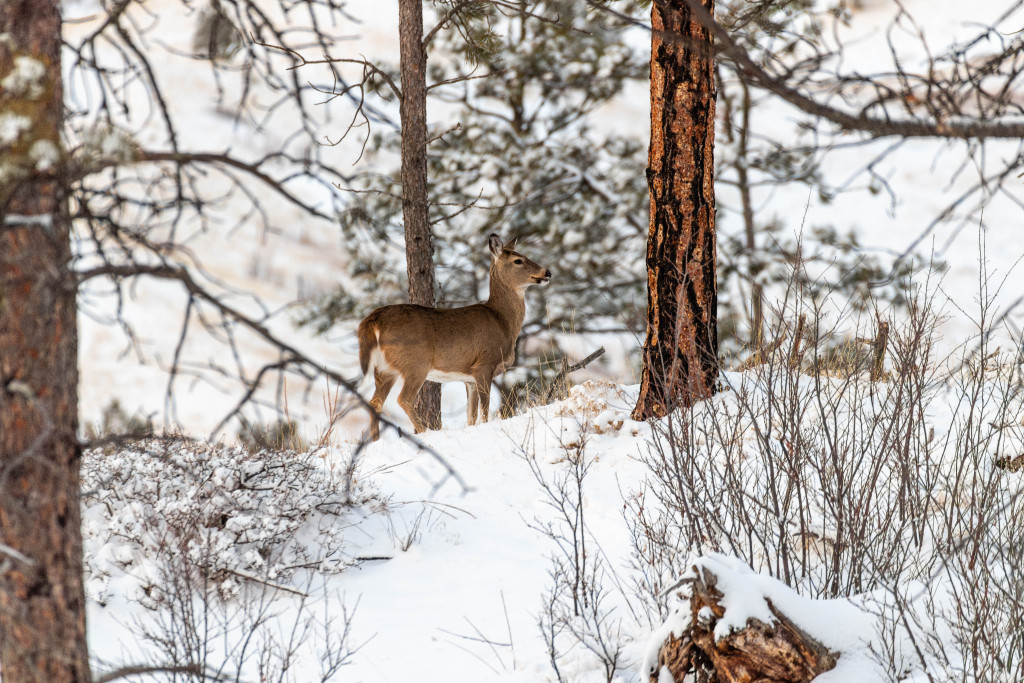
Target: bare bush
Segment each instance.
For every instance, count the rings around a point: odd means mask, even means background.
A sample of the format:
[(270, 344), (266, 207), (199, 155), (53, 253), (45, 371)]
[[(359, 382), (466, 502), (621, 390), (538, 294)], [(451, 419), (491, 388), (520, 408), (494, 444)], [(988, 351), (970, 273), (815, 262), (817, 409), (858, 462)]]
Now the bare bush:
[(103, 409), (100, 421), (86, 425), (85, 434), (90, 441), (111, 437), (141, 438), (153, 434), (154, 428), (152, 416), (141, 415), (137, 413), (131, 414), (123, 408), (118, 399), (114, 399)]
[(263, 423), (251, 423), (242, 416), (238, 418), (242, 425), (237, 434), (239, 442), (251, 452), (255, 453), (264, 450), (285, 450), (302, 451), (308, 448), (300, 433), (299, 425), (296, 421), (289, 419), (279, 419), (269, 424)]
[[(182, 562), (162, 565), (161, 580), (165, 598), (163, 606), (151, 620), (137, 619), (133, 628), (143, 641), (153, 646), (158, 661), (173, 662), (177, 669), (165, 672), (168, 681), (211, 680), (240, 682), (254, 679), (279, 683), (333, 680), (337, 672), (348, 663), (357, 648), (352, 641), (352, 613), (342, 604), (338, 619), (331, 611), (331, 601), (328, 597), (310, 598), (313, 576), (303, 588), (308, 592), (291, 605), (280, 600), (286, 592), (271, 586), (251, 584), (243, 588), (238, 600), (224, 601), (218, 598), (213, 586), (200, 586), (211, 574), (182, 557)], [(318, 606), (323, 614), (315, 613)]]
[[(944, 360), (936, 357), (935, 297), (918, 296), (905, 319), (888, 321), (888, 366), (882, 374), (873, 373), (870, 354), (849, 353), (838, 372), (828, 372), (827, 339), (839, 330), (827, 330), (821, 307), (791, 301), (781, 319), (796, 320), (805, 315), (814, 331), (803, 362), (807, 375), (790, 366), (785, 343), (764, 363), (743, 374), (722, 373), (725, 393), (655, 424), (652, 447), (641, 456), (653, 472), (644, 489), (628, 500), (634, 537), (637, 584), (664, 617), (667, 590), (696, 557), (717, 551), (737, 556), (756, 570), (774, 576), (805, 595), (818, 598), (864, 596), (864, 604), (878, 613), (880, 632), (873, 641), (877, 657), (894, 679), (918, 670), (933, 680), (995, 681), (1018, 679), (1024, 666), (1024, 636), (1018, 627), (1022, 615), (1019, 530), (1024, 520), (1021, 478), (995, 465), (1023, 449), (1021, 356), (995, 356), (987, 349), (990, 313), (983, 297), (979, 342)], [(858, 323), (853, 336), (878, 339), (879, 320)], [(781, 324), (773, 336), (795, 336)]]
[(584, 422), (574, 440), (564, 445), (566, 468), (552, 477), (544, 472), (533, 453), (524, 448), (520, 452), (543, 491), (544, 500), (554, 513), (550, 520), (534, 520), (531, 526), (552, 541), (556, 549), (551, 558), (551, 584), (544, 597), (544, 607), (538, 618), (538, 624), (546, 645), (551, 666), (560, 682), (567, 680), (561, 669), (562, 662), (568, 652), (577, 647), (582, 647), (596, 658), (606, 679), (610, 683), (625, 665), (623, 649), (622, 620), (609, 605), (611, 591), (607, 588), (608, 570), (602, 558), (602, 553), (585, 522), (584, 482), (594, 460), (586, 455), (588, 423)]

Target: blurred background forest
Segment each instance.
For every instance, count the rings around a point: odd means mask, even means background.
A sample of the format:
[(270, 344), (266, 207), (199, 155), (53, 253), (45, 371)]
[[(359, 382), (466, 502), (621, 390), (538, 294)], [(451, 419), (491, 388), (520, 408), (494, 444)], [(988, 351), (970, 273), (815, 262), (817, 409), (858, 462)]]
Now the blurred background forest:
[[(94, 425), (132, 415), (143, 421), (232, 437), (240, 426), (287, 420), (324, 426), (324, 397), (335, 392), (322, 367), (358, 382), (353, 331), (356, 320), (377, 306), (407, 300), (400, 180), (396, 8), (357, 2), (157, 1), (116, 5), (74, 0), (66, 3), (68, 139), (81, 172), (73, 208), (78, 268), (89, 275), (81, 288), (83, 418)], [(788, 291), (829, 302), (835, 345), (848, 334), (838, 322), (850, 313), (904, 310), (912, 282), (951, 289), (954, 301), (977, 296), (979, 262), (999, 279), (1013, 266), (1019, 195), (1020, 140), (840, 127), (777, 96), (783, 87), (872, 120), (997, 121), (1019, 116), (1013, 25), (1017, 5), (987, 4), (975, 23), (964, 23), (954, 9), (922, 12), (886, 2), (819, 3), (792, 1), (718, 3), (718, 19), (741, 51), (775, 80), (773, 88), (728, 50), (718, 58), (717, 202), (720, 348), (727, 368), (767, 338)], [(529, 294), (517, 369), (498, 380), (507, 412), (552, 378), (564, 356), (576, 360), (603, 344), (611, 351), (587, 372), (631, 384), (638, 379), (638, 350), (644, 333), (649, 30), (642, 5), (544, 1), (532, 3), (444, 2), (426, 5), (429, 217), (433, 238), (438, 306), (463, 305), (486, 297), (486, 235), (496, 231), (554, 270), (552, 286)], [(460, 419), (462, 391), (445, 399), (445, 416)], [(964, 342), (968, 328), (952, 326), (949, 344)], [(181, 269), (169, 278), (154, 271), (155, 264)], [(144, 264), (150, 272), (134, 278), (129, 264)]]

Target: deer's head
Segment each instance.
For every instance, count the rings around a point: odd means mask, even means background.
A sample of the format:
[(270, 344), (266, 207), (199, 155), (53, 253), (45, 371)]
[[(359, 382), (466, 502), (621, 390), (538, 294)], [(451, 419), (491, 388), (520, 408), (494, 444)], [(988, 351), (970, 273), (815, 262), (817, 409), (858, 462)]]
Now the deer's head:
[(514, 250), (514, 242), (505, 246), (498, 234), (491, 234), (489, 238), (489, 246), (493, 259), (491, 274), (492, 281), (496, 280), (521, 293), (529, 286), (546, 284), (550, 280), (551, 274), (549, 270)]

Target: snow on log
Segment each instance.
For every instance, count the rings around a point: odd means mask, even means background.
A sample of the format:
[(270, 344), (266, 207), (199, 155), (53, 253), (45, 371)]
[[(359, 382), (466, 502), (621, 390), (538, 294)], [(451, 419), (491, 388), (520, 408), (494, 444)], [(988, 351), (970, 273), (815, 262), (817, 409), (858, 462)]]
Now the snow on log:
[(829, 633), (828, 623), (851, 615), (844, 614), (850, 604), (835, 600), (817, 601), (802, 598), (774, 579), (755, 574), (747, 567), (730, 558), (711, 556), (700, 560), (679, 584), (687, 601), (654, 637), (645, 667), (651, 683), (682, 683), (685, 679), (712, 683), (804, 683), (837, 666), (840, 640), (827, 645), (816, 636), (818, 632)]

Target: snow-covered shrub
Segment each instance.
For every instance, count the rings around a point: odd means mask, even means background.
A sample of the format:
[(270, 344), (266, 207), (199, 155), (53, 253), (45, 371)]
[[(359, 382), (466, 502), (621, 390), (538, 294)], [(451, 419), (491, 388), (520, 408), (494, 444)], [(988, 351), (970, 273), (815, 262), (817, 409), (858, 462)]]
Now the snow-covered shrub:
[(111, 580), (135, 582), (135, 597), (155, 609), (167, 598), (164, 584), (170, 574), (185, 572), (202, 589), (215, 589), (225, 599), (237, 594), (244, 582), (253, 581), (283, 587), (302, 569), (335, 574), (349, 565), (343, 548), (347, 517), (360, 514), (358, 506), (369, 499), (365, 489), (351, 481), (351, 471), (334, 471), (321, 459), (325, 452), (262, 451), (254, 454), (241, 447), (218, 447), (182, 440), (165, 442), (153, 440), (108, 452), (96, 450), (84, 454), (82, 475), (85, 560), (88, 594), (103, 605), (109, 598)]
[(613, 397), (621, 399), (621, 388), (613, 383), (602, 380), (588, 380), (582, 384), (571, 387), (567, 399), (560, 404), (555, 413), (556, 416), (576, 416), (586, 428), (597, 434), (613, 433), (619, 431), (630, 418), (629, 413), (618, 406), (610, 405), (609, 399)]

